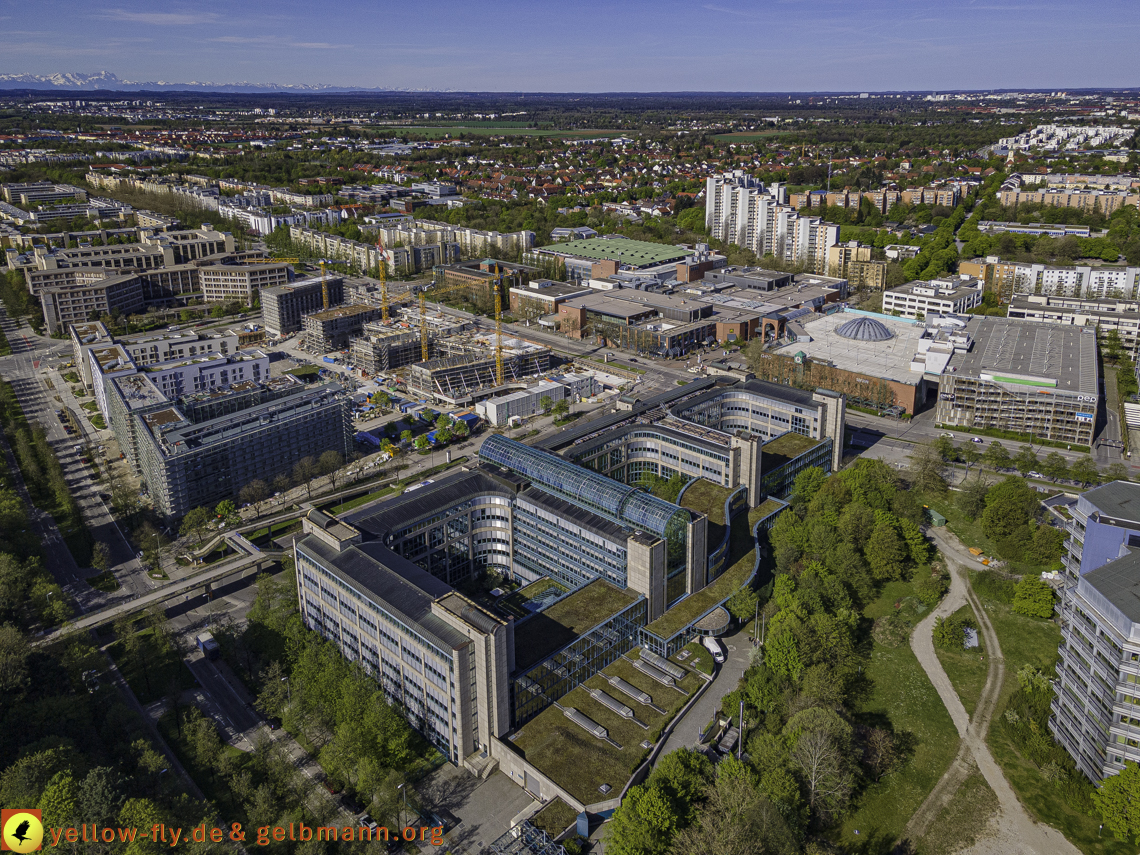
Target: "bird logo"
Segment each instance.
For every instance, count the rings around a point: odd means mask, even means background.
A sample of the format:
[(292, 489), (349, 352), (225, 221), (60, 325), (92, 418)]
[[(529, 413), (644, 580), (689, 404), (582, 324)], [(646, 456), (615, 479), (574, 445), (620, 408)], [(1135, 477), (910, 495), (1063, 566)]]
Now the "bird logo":
[(26, 853), (40, 850), (42, 846), (43, 830), (41, 811), (24, 809), (5, 809), (0, 812), (0, 851), (8, 851), (20, 853)]

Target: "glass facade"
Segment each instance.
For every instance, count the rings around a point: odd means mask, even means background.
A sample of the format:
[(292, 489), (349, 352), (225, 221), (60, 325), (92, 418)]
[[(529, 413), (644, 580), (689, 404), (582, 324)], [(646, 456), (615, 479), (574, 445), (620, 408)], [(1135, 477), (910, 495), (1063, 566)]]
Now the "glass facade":
[(544, 576), (554, 578), (572, 590), (580, 587), (597, 578), (603, 578), (624, 589), (627, 583), (625, 543), (607, 539), (520, 497), (514, 506), (514, 561), (536, 579)]
[(827, 437), (819, 444), (781, 466), (763, 474), (762, 489), (765, 495), (785, 498), (794, 486), (795, 479), (799, 472), (810, 467), (820, 467), (828, 474), (831, 470), (833, 440)]
[(629, 606), (546, 659), (513, 679), (511, 689), (512, 726), (519, 727), (556, 701), (626, 653), (637, 643), (639, 630), (646, 625), (648, 603), (642, 596)]

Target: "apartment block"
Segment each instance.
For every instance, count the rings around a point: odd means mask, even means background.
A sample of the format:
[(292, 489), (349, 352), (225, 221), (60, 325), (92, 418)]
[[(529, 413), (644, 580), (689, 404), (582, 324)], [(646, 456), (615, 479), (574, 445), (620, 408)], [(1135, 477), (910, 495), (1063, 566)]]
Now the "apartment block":
[(963, 314), (975, 307), (981, 305), (983, 293), (983, 281), (962, 274), (959, 278), (948, 278), (925, 281), (916, 280), (883, 292), (883, 312), (906, 318), (922, 319), (929, 315)]
[(1062, 630), (1049, 726), (1052, 733), (1073, 757), (1079, 767), (1094, 783), (1122, 771), (1126, 762), (1140, 762), (1140, 603), (1140, 512), (1140, 485), (1118, 481), (1093, 489), (1066, 503), (1046, 502), (1068, 530), (1058, 613)]
[(1009, 302), (1015, 295), (1037, 295), (1091, 299), (1109, 298), (1127, 300), (1140, 300), (1140, 267), (1111, 265), (1049, 265), (1036, 263), (1006, 262), (995, 256), (989, 256), (984, 261), (962, 262), (958, 271), (984, 279), (987, 290), (996, 293), (1003, 302)]
[(75, 201), (86, 202), (87, 194), (85, 190), (66, 184), (55, 184), (51, 182), (32, 182), (30, 183), (14, 183), (2, 185), (4, 200), (13, 205), (32, 206)]
[(1095, 328), (1102, 344), (1106, 335), (1114, 329), (1118, 334), (1122, 345), (1131, 352), (1134, 359), (1140, 356), (1140, 300), (1090, 299), (1037, 295), (1013, 296), (1008, 306), (1007, 317), (1050, 324)]
[(324, 292), (327, 287), (329, 307), (340, 305), (344, 300), (344, 277), (330, 275), (325, 277), (313, 277), (288, 284), (266, 288), (261, 291), (262, 315), (267, 332), (274, 335), (282, 335), (298, 331), (302, 328), (302, 319), (304, 315), (323, 310), (325, 306)]
[(768, 188), (738, 170), (706, 179), (706, 225), (714, 238), (752, 249), (759, 256), (770, 254), (787, 262), (804, 264), (817, 273), (827, 270), (827, 250), (838, 242), (839, 227), (825, 223), (817, 217), (804, 216), (786, 202), (786, 189), (777, 183)]
[(999, 198), (1003, 206), (1014, 207), (1020, 204), (1033, 204), (1047, 206), (1073, 208), (1088, 212), (1098, 211), (1107, 216), (1125, 206), (1137, 206), (1140, 202), (1140, 194), (1114, 191), (1045, 189), (1041, 190), (1002, 189), (999, 193)]
[(377, 245), (351, 240), (335, 235), (295, 225), (290, 227), (290, 236), (293, 241), (322, 256), (344, 262), (362, 272), (378, 271), (381, 264), (385, 264), (389, 275), (408, 274), (429, 270), (438, 265), (449, 264), (459, 261), (461, 257), (461, 248), (457, 242), (445, 240), (446, 235), (439, 230), (419, 231), (417, 243), (384, 245), (383, 250)]

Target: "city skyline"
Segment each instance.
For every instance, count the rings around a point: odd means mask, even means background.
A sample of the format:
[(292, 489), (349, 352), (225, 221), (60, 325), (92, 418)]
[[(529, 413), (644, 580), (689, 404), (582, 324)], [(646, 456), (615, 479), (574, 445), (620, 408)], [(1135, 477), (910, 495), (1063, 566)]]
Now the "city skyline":
[[(1080, 14), (1076, 3), (979, 1), (948, 10), (934, 3), (879, 0), (865, 4), (817, 3), (808, 8), (793, 2), (732, 3), (630, 2), (618, 5), (503, 2), (480, 8), (445, 0), (432, 6), (378, 8), (353, 0), (315, 13), (298, 2), (267, 3), (255, 0), (236, 8), (211, 0), (156, 10), (134, 2), (103, 9), (61, 0), (28, 9), (13, 0), (0, 0), (0, 23), (8, 37), (0, 74), (92, 73), (104, 69), (130, 81), (238, 83), (462, 91), (683, 92), (940, 91), (962, 89), (1049, 89), (1129, 87), (1138, 83), (1128, 60), (1140, 19), (1133, 4), (1110, 0), (1095, 18)], [(1073, 53), (1073, 46), (1093, 43), (1098, 50)]]

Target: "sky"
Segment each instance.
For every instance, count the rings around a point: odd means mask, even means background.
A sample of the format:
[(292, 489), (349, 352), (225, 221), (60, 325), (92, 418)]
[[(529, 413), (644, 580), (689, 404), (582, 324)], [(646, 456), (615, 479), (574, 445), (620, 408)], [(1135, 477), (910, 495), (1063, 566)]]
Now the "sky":
[(637, 91), (911, 91), (1001, 88), (1063, 89), (1140, 86), (1140, 66), (1135, 61), (1140, 25), (1138, 0), (1065, 1), (1023, 0), (647, 0), (345, 0), (216, 0), (131, 2), (111, 0), (0, 0), (0, 73), (112, 72), (130, 81), (309, 84), (439, 90), (562, 92)]

